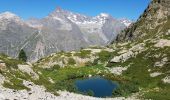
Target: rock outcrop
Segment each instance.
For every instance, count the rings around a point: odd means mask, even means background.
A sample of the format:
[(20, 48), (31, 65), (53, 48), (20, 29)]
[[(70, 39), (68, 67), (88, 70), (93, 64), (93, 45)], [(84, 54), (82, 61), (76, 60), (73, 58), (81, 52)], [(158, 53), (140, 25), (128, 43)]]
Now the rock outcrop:
[(135, 45), (127, 51), (126, 50), (122, 50), (121, 53), (123, 51), (123, 54), (121, 54), (118, 56), (113, 57), (110, 61), (111, 62), (116, 63), (120, 62), (124, 62), (130, 58), (134, 57), (138, 54), (144, 51), (145, 51), (145, 46), (144, 48), (145, 44), (142, 43), (140, 44)]
[(155, 47), (162, 47), (160, 48), (166, 47), (170, 47), (170, 40), (164, 39), (162, 39), (158, 41), (155, 45)]
[(29, 75), (34, 79), (36, 80), (39, 79), (38, 73), (37, 75), (33, 70), (31, 66), (27, 65), (18, 65), (18, 69), (22, 71), (23, 73), (27, 73)]
[(1, 59), (0, 61), (0, 70), (5, 70), (6, 69), (6, 65)]

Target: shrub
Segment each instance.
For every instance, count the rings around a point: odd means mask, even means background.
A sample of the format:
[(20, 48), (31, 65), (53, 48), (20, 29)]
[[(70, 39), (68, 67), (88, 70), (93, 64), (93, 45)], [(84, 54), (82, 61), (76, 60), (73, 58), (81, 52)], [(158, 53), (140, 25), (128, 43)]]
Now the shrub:
[(107, 51), (103, 51), (105, 50), (101, 51), (102, 52), (98, 53), (99, 59), (100, 61), (104, 62), (109, 60), (111, 56), (111, 54)]
[(87, 93), (87, 95), (92, 96), (94, 96), (94, 92), (91, 90), (90, 89)]
[(57, 70), (61, 68), (60, 67), (57, 63), (57, 65), (54, 65), (52, 68)]
[(69, 58), (68, 60), (68, 64), (72, 65), (76, 64), (75, 60), (73, 58)]
[(72, 53), (68, 52), (69, 53), (65, 53), (65, 56), (70, 57), (72, 56)]
[(85, 66), (93, 66), (93, 63), (89, 61), (85, 63)]
[(98, 60), (100, 59), (95, 59), (93, 62), (89, 61), (84, 65), (88, 66), (93, 66), (98, 65)]
[(112, 95), (115, 96), (126, 96), (132, 93), (140, 92), (139, 91), (139, 90), (138, 86), (134, 83), (130, 82), (125, 82), (127, 83), (123, 83), (121, 84), (120, 82), (120, 85), (117, 89), (112, 92)]

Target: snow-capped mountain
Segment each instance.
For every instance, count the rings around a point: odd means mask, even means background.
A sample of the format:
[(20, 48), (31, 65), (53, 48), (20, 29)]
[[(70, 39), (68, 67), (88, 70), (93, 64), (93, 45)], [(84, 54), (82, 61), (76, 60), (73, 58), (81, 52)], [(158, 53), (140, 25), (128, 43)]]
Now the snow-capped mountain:
[[(32, 60), (37, 60), (42, 57), (49, 55), (52, 53), (62, 51), (68, 51), (75, 50), (79, 49), (83, 47), (87, 47), (93, 45), (106, 45), (115, 38), (118, 33), (125, 28), (126, 28), (125, 24), (120, 21), (121, 20), (114, 19), (111, 15), (104, 13), (102, 13), (94, 17), (84, 15), (57, 8), (56, 10), (51, 13), (46, 17), (41, 19), (32, 19), (25, 21), (24, 21), (20, 18), (14, 14), (7, 12), (0, 14), (0, 52), (3, 53), (7, 54), (13, 57), (17, 57), (17, 55), (20, 50), (20, 49), (24, 49), (26, 52), (28, 56), (29, 60), (34, 61)], [(5, 24), (5, 29), (4, 27)]]
[(20, 18), (16, 15), (10, 12), (5, 12), (0, 14), (0, 18), (1, 20), (4, 19), (12, 19), (15, 20), (13, 19), (19, 20)]
[(23, 24), (23, 21), (16, 15), (10, 12), (3, 12), (5, 13), (1, 13), (0, 16), (0, 28), (1, 30), (5, 30), (6, 29), (8, 24), (12, 22), (15, 22), (19, 24)]
[(126, 27), (129, 27), (133, 22), (130, 20), (125, 18), (120, 20), (122, 24), (123, 23)]

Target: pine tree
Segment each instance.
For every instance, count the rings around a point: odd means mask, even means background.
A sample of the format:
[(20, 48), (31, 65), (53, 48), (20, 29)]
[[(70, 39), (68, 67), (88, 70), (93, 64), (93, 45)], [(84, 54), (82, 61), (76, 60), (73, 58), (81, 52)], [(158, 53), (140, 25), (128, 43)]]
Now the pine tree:
[(18, 55), (19, 60), (26, 62), (27, 61), (27, 57), (25, 52), (22, 48), (20, 52), (19, 53), (19, 57)]

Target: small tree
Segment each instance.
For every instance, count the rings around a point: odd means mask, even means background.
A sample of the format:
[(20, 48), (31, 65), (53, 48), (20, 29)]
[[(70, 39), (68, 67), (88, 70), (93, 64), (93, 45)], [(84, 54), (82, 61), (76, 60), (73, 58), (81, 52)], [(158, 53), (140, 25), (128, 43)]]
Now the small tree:
[(18, 55), (19, 60), (26, 62), (27, 61), (27, 57), (25, 52), (22, 48), (20, 52), (19, 53), (19, 57)]

